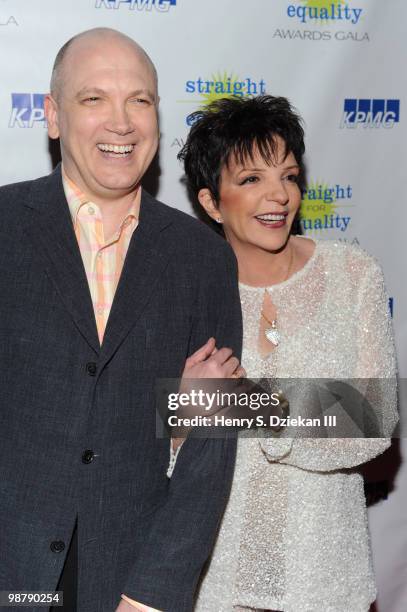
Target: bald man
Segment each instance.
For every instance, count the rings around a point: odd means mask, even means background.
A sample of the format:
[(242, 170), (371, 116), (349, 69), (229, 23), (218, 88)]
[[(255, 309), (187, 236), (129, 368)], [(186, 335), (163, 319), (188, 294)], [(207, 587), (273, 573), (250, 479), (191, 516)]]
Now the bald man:
[[(166, 475), (170, 454), (170, 441), (156, 438), (155, 385), (158, 378), (215, 376), (228, 377), (237, 372), (241, 347), (241, 318), (235, 259), (225, 241), (192, 218), (153, 199), (141, 186), (141, 181), (157, 150), (159, 137), (157, 75), (149, 56), (133, 40), (114, 30), (100, 28), (84, 32), (67, 42), (57, 54), (45, 107), (49, 136), (60, 141), (62, 162), (50, 176), (0, 188), (0, 359), (2, 378), (0, 388), (0, 591), (54, 591), (58, 585), (65, 595), (65, 611), (106, 612), (155, 609), (176, 612), (192, 610), (194, 592), (203, 564), (209, 555), (228, 493), (234, 465), (235, 445), (234, 440), (187, 440), (182, 447), (170, 482)], [(55, 598), (48, 603), (60, 611)], [(40, 610), (32, 603), (25, 610)]]

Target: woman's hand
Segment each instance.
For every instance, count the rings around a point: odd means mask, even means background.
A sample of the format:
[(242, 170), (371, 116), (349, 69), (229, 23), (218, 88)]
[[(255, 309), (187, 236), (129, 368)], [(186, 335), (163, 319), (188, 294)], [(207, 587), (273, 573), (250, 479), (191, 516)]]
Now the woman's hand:
[(205, 378), (229, 378), (234, 377), (239, 378), (246, 375), (244, 369), (241, 367), (238, 359), (234, 357), (232, 349), (226, 348), (217, 349), (216, 346), (215, 338), (211, 337), (204, 345), (187, 358), (182, 376), (182, 378), (194, 379)]
[[(233, 356), (233, 351), (228, 348), (217, 349), (215, 340), (212, 336), (204, 345), (187, 358), (182, 376), (180, 388), (180, 392), (188, 392), (189, 387), (185, 380), (190, 379), (199, 379), (203, 378), (210, 379), (235, 378), (245, 377), (246, 373), (244, 369), (240, 364), (238, 359)], [(181, 437), (172, 437), (171, 442), (174, 453), (186, 438)]]

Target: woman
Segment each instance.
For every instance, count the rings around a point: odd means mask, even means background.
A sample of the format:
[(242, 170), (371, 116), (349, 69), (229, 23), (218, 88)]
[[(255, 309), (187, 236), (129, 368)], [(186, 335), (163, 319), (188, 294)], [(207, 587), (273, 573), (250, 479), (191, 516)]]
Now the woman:
[[(189, 186), (208, 215), (222, 227), (238, 261), (244, 332), (242, 364), (250, 378), (288, 378), (395, 379), (395, 363), (393, 341), (382, 274), (376, 261), (356, 246), (337, 242), (316, 241), (290, 233), (301, 202), (302, 158), (304, 151), (303, 132), (300, 119), (285, 98), (266, 96), (248, 99), (234, 98), (220, 100), (194, 115), (194, 123), (180, 157), (184, 162)], [(228, 612), (244, 610), (277, 610), (287, 612), (366, 612), (375, 596), (362, 477), (354, 468), (386, 450), (397, 418), (394, 386), (385, 389), (378, 380), (371, 398), (383, 413), (383, 438), (304, 439), (289, 437), (240, 440), (231, 494), (207, 571), (203, 579), (196, 604), (196, 612)]]

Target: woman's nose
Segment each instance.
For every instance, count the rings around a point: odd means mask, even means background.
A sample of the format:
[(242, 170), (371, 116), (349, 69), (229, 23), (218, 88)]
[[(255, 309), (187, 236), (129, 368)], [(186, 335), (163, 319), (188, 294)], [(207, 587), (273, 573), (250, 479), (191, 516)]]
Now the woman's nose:
[(271, 201), (276, 202), (281, 205), (287, 205), (289, 198), (288, 193), (285, 186), (282, 182), (278, 181), (279, 182), (274, 182), (268, 186), (266, 193), (266, 197), (267, 201)]

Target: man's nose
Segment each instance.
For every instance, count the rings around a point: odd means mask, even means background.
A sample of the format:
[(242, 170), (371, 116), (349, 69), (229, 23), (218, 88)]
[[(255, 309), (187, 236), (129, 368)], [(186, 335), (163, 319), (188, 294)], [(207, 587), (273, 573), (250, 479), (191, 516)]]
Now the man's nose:
[(127, 108), (125, 104), (117, 104), (111, 107), (110, 112), (109, 118), (105, 126), (107, 130), (118, 134), (122, 136), (130, 133), (134, 131), (134, 127), (129, 113)]

